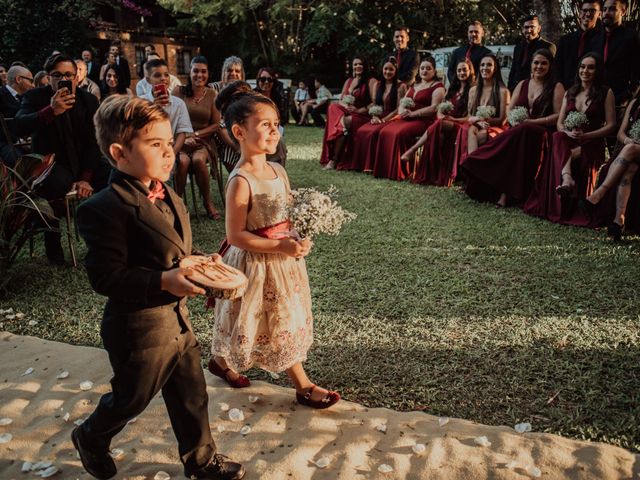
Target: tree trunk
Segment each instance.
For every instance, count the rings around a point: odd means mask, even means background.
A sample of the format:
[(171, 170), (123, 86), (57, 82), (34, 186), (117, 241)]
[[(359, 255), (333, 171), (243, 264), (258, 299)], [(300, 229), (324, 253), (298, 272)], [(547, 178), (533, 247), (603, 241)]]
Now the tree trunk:
[(563, 33), (563, 24), (561, 12), (560, 0), (533, 0), (534, 11), (538, 14), (540, 22), (542, 26), (542, 35), (545, 39), (556, 44)]

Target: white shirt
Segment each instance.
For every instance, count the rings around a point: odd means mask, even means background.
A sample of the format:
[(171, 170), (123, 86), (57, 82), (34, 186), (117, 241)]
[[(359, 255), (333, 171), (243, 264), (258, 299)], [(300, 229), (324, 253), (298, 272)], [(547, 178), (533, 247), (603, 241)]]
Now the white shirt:
[[(172, 131), (174, 136), (180, 133), (194, 133), (185, 102), (181, 99), (172, 95), (169, 95), (169, 104), (164, 106), (163, 109), (169, 114)], [(147, 94), (140, 97), (153, 102), (154, 100), (152, 93), (150, 92)]]
[(5, 85), (7, 89), (12, 95), (16, 101), (20, 101), (17, 96), (18, 94), (18, 92), (9, 85)]
[[(148, 81), (144, 78), (137, 82), (136, 87), (136, 96), (141, 97), (151, 92), (152, 88)], [(176, 87), (182, 85), (179, 79), (170, 73), (169, 93), (173, 92)]]

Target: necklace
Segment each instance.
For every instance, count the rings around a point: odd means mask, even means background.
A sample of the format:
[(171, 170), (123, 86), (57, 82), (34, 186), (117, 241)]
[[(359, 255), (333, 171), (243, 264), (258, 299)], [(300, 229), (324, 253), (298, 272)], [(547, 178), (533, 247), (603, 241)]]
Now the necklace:
[(192, 98), (193, 103), (197, 104), (201, 102), (206, 96), (208, 91), (208, 89), (206, 86), (203, 93), (200, 97), (196, 97), (194, 93), (194, 95)]

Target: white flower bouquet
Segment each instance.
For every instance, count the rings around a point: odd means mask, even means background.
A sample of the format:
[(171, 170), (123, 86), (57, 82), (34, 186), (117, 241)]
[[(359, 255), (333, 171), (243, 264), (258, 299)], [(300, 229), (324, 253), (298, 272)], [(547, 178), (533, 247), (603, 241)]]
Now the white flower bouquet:
[(475, 116), (485, 120), (494, 117), (496, 114), (496, 110), (494, 106), (488, 105), (480, 105), (482, 106), (478, 106), (476, 112)]
[(443, 101), (445, 102), (440, 103), (438, 107), (438, 112), (444, 115), (447, 115), (454, 111), (454, 107), (452, 103), (448, 101)]
[(577, 111), (571, 111), (566, 117), (564, 122), (564, 126), (568, 131), (579, 129), (588, 124), (588, 118), (585, 113)]
[(520, 106), (512, 109), (509, 113), (507, 117), (509, 124), (513, 127), (521, 123), (525, 120), (529, 118), (527, 107)]
[(379, 117), (383, 114), (383, 110), (382, 106), (378, 105), (372, 105), (369, 109), (368, 111), (369, 115), (373, 117), (375, 116)]
[(400, 99), (399, 106), (405, 109), (412, 109), (415, 107), (415, 103), (413, 99), (410, 97), (402, 97), (404, 98)]
[(300, 237), (312, 239), (319, 234), (325, 234), (334, 236), (338, 234), (344, 224), (355, 219), (356, 215), (341, 208), (334, 199), (338, 190), (332, 185), (327, 192), (322, 192), (312, 188), (302, 188), (291, 191), (291, 198), (287, 210), (291, 228), (297, 232)]
[(629, 130), (629, 137), (633, 140), (639, 143), (640, 139), (640, 120), (636, 120)]
[(353, 95), (347, 94), (342, 97), (341, 102), (343, 104), (346, 106), (349, 106), (354, 105), (355, 101), (355, 97)]

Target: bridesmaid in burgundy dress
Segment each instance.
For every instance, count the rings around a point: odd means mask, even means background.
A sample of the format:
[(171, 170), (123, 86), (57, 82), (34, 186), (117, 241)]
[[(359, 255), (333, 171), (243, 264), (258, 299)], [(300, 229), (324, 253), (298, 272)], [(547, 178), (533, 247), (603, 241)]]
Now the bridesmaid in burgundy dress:
[(599, 174), (600, 184), (594, 192), (585, 199), (586, 211), (592, 215), (591, 227), (600, 227), (607, 224), (607, 234), (616, 241), (620, 241), (623, 229), (635, 233), (640, 233), (640, 175), (636, 175), (640, 167), (640, 140), (630, 137), (630, 131), (634, 124), (640, 121), (640, 91), (628, 105), (617, 135), (618, 145), (611, 161), (601, 169)]
[(476, 200), (497, 202), (496, 207), (505, 207), (508, 201), (517, 204), (522, 204), (529, 196), (547, 145), (547, 132), (555, 129), (565, 90), (561, 83), (556, 82), (552, 66), (554, 58), (552, 53), (547, 49), (540, 49), (533, 54), (531, 66), (531, 78), (519, 82), (514, 90), (512, 100), (508, 108), (507, 115), (516, 107), (527, 108), (528, 118), (492, 139), (469, 155), (463, 165), (466, 182), (465, 192)]
[[(399, 119), (387, 124), (380, 130), (373, 167), (373, 174), (377, 177), (387, 178), (395, 180), (403, 180), (409, 176), (413, 167), (413, 162), (401, 162), (401, 153), (405, 151), (415, 142), (415, 138), (423, 133), (426, 129), (436, 118), (437, 107), (444, 97), (445, 93), (444, 86), (437, 76), (435, 60), (429, 56), (421, 62), (419, 70), (420, 82), (413, 85), (400, 102), (399, 111)], [(403, 106), (403, 102), (408, 97), (413, 103), (412, 107)]]
[(370, 123), (364, 125), (358, 129), (353, 141), (353, 155), (351, 161), (348, 165), (348, 169), (367, 172), (371, 172), (379, 133), (385, 124), (393, 119), (398, 113), (398, 101), (406, 94), (406, 85), (398, 80), (397, 73), (397, 65), (394, 57), (390, 57), (383, 65), (382, 74), (383, 80), (377, 82), (376, 91), (372, 94), (373, 104), (382, 108), (382, 114), (371, 116)]
[[(577, 207), (577, 198), (583, 198), (591, 194), (594, 188), (598, 169), (605, 160), (605, 137), (614, 132), (616, 124), (614, 95), (611, 90), (604, 85), (604, 65), (601, 55), (590, 51), (580, 59), (575, 84), (565, 93), (557, 125), (558, 131), (552, 135), (552, 147), (545, 156), (533, 189), (524, 207), (525, 213), (545, 218), (553, 222), (586, 227), (590, 221)], [(582, 129), (567, 130), (564, 125), (567, 114), (576, 111), (585, 113), (589, 123)]]
[(444, 100), (449, 101), (453, 106), (453, 111), (447, 114), (438, 111), (437, 120), (429, 126), (420, 139), (402, 155), (401, 159), (408, 162), (414, 159), (415, 153), (420, 147), (424, 146), (417, 165), (413, 183), (441, 186), (452, 186), (456, 174), (455, 161), (455, 140), (461, 127), (467, 120), (468, 98), (471, 87), (475, 85), (475, 74), (473, 65), (470, 59), (464, 58), (458, 64), (456, 70), (456, 77), (451, 84)]
[[(370, 78), (366, 62), (363, 58), (356, 56), (352, 63), (352, 77), (346, 80), (341, 93), (341, 99), (339, 103), (331, 103), (328, 108), (320, 163), (327, 169), (334, 169), (346, 155), (350, 147), (349, 140), (358, 128), (369, 121), (368, 113), (368, 106), (371, 100), (371, 92), (376, 80)], [(347, 95), (352, 96), (354, 100), (353, 104), (348, 104), (344, 100)]]

